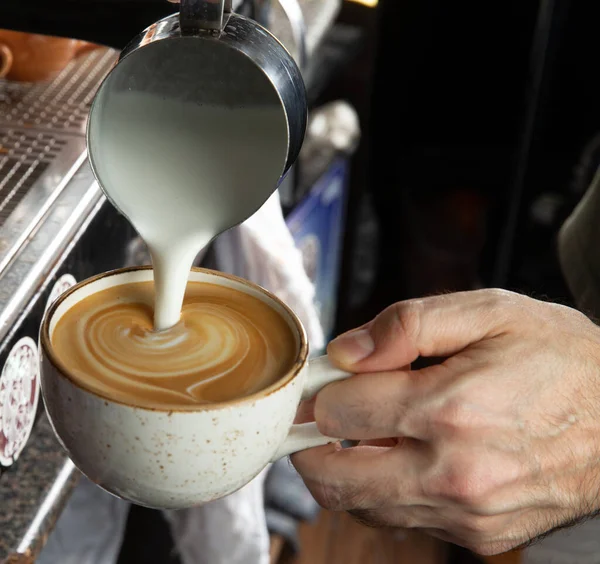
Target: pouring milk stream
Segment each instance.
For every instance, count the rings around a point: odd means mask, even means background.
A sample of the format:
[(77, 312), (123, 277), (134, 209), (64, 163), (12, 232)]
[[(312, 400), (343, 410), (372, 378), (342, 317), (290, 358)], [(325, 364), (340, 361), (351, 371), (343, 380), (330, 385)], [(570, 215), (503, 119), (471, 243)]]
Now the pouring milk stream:
[(127, 216), (150, 250), (154, 272), (156, 297), (154, 317), (155, 330), (164, 330), (178, 323), (190, 269), (197, 254), (216, 236), (253, 210), (253, 202), (248, 202), (244, 194), (254, 194), (262, 188), (272, 191), (276, 187), (282, 173), (287, 151), (287, 124), (281, 108), (231, 108), (183, 103), (151, 94), (126, 92), (113, 95), (109, 120), (103, 122), (103, 141), (96, 151), (96, 160), (107, 164), (102, 175), (104, 190), (121, 211)]
[(93, 102), (88, 125), (88, 151), (94, 172), (103, 190), (113, 204), (125, 214), (147, 245), (151, 254), (156, 290), (154, 321), (155, 330), (167, 330), (179, 321), (188, 276), (196, 255), (218, 234), (242, 222), (264, 204), (299, 151), (306, 124), (306, 98), (301, 76), (291, 57), (275, 39), (251, 20), (232, 14), (222, 32), (196, 32), (192, 35), (182, 34), (174, 18), (167, 18), (146, 30), (134, 47), (126, 48), (119, 62), (102, 83)]

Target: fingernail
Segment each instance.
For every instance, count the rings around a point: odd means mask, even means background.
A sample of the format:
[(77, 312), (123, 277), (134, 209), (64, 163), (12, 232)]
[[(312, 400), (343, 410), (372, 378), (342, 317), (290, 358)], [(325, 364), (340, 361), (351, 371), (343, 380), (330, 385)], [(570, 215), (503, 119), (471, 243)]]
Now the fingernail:
[(328, 348), (328, 353), (335, 357), (338, 361), (344, 364), (354, 364), (368, 357), (375, 349), (375, 344), (368, 330), (364, 329), (359, 330), (344, 334), (332, 341)]

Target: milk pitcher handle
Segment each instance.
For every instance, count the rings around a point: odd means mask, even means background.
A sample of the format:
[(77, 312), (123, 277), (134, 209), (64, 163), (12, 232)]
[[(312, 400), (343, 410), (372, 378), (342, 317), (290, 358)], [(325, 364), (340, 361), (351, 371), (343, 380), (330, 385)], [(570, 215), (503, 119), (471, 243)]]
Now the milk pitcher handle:
[(193, 36), (197, 35), (200, 30), (209, 31), (221, 31), (227, 23), (228, 17), (232, 11), (232, 0), (179, 0), (180, 8), (179, 21), (180, 19), (180, 28), (182, 35), (189, 35)]
[[(316, 422), (293, 425), (287, 437), (273, 458), (272, 462), (290, 454), (314, 447), (336, 442), (341, 439), (324, 436), (318, 431)], [(326, 356), (322, 356), (309, 361), (307, 378), (301, 400), (307, 400), (311, 398), (328, 384), (351, 377), (352, 374), (333, 367)]]

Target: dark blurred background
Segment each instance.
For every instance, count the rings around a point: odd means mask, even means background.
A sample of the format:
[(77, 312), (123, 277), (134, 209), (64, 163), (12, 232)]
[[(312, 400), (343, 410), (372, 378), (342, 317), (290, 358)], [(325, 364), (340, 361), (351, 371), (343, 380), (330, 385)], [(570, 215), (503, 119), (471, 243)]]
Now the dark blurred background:
[[(444, 291), (469, 289), (481, 286), (500, 286), (568, 303), (570, 298), (557, 265), (555, 239), (558, 228), (586, 189), (598, 164), (600, 105), (597, 101), (598, 77), (594, 70), (598, 52), (593, 30), (600, 6), (594, 2), (512, 0), (500, 4), (465, 1), (451, 3), (440, 0), (381, 0), (376, 15), (359, 6), (347, 6), (342, 19), (372, 21), (365, 56), (373, 65), (368, 71), (358, 65), (339, 86), (360, 109), (365, 133), (357, 155), (348, 210), (346, 242), (338, 314), (338, 331), (364, 321), (392, 301)], [(360, 276), (360, 257), (366, 253), (364, 238), (377, 240), (376, 274), (371, 277)]]

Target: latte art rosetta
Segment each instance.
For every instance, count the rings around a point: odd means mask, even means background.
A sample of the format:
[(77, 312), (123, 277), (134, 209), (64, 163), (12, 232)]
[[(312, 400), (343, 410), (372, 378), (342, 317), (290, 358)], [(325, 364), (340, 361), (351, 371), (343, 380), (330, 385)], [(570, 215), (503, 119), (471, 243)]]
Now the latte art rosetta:
[(284, 375), (293, 363), (295, 351), (293, 335), (284, 320), (266, 304), (251, 296), (220, 286), (204, 283), (189, 283), (179, 324), (166, 331), (152, 332), (152, 283), (138, 283), (108, 289), (87, 298), (70, 309), (57, 324), (52, 340), (56, 353), (77, 380), (94, 391), (129, 404), (148, 406), (191, 407), (200, 403), (223, 401), (248, 395), (268, 386)]
[[(154, 334), (147, 326), (147, 320), (134, 306), (114, 307), (83, 318), (83, 322), (78, 332), (78, 346), (95, 372), (102, 373), (114, 388), (129, 389), (132, 384), (172, 396), (174, 401), (195, 403), (202, 400), (202, 389), (217, 380), (227, 378), (234, 370), (243, 368), (246, 379), (252, 381), (257, 368), (272, 373), (274, 354), (267, 340), (256, 326), (244, 315), (230, 309), (209, 304), (190, 304), (185, 308), (183, 321), (172, 329)], [(177, 378), (178, 384), (171, 380)]]

